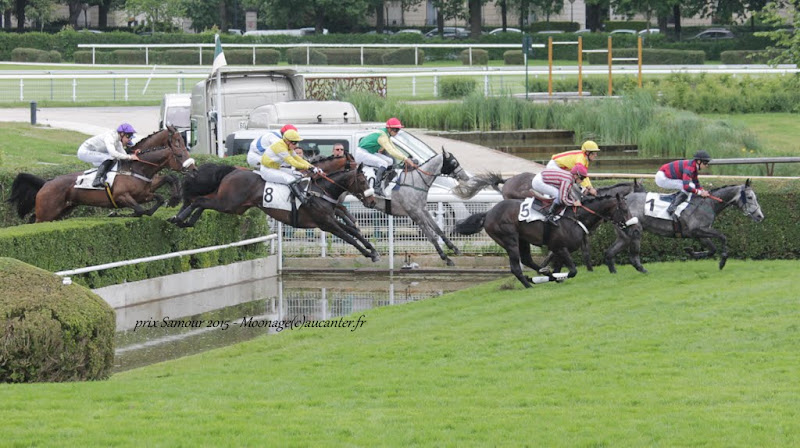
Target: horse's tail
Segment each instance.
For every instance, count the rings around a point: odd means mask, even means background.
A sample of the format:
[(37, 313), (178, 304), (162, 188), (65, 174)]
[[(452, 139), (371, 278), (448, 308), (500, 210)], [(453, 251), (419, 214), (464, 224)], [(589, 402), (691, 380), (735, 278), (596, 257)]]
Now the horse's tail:
[(13, 182), (10, 196), (6, 202), (16, 205), (18, 215), (21, 219), (31, 212), (35, 206), (36, 195), (47, 181), (44, 179), (28, 173), (20, 173)]
[(236, 169), (236, 166), (217, 164), (205, 164), (199, 166), (196, 172), (193, 174), (185, 176), (183, 183), (182, 194), (184, 201), (190, 202), (195, 198), (215, 192), (221, 183), (223, 178)]
[(475, 176), (464, 182), (460, 183), (452, 190), (460, 199), (469, 199), (473, 197), (481, 190), (488, 186), (490, 186), (497, 191), (501, 192), (499, 185), (506, 182), (499, 173), (488, 173)]
[(487, 212), (480, 213), (474, 214), (463, 220), (458, 222), (455, 227), (455, 232), (460, 234), (467, 235), (471, 235), (480, 232), (483, 228), (485, 219)]

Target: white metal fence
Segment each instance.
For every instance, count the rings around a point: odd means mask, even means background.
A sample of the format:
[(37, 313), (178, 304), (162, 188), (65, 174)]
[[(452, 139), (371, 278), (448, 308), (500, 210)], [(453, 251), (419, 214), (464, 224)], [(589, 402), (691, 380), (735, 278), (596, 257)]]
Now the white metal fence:
[[(348, 210), (357, 219), (357, 224), (362, 233), (376, 248), (382, 256), (410, 254), (436, 254), (435, 249), (416, 224), (407, 217), (393, 217), (376, 210), (369, 209), (358, 202), (348, 202)], [(483, 231), (474, 235), (460, 235), (453, 232), (455, 223), (473, 214), (488, 211), (497, 202), (477, 202), (454, 200), (428, 202), (428, 210), (448, 237), (465, 255), (490, 254), (504, 254), (503, 250)], [(279, 226), (274, 220), (271, 224), (280, 237), (279, 246), (284, 258), (314, 257), (362, 256), (355, 248), (342, 240), (318, 229), (298, 229), (287, 225)], [(446, 252), (450, 251), (442, 243), (442, 247)], [(390, 258), (390, 268), (394, 268), (392, 259)]]

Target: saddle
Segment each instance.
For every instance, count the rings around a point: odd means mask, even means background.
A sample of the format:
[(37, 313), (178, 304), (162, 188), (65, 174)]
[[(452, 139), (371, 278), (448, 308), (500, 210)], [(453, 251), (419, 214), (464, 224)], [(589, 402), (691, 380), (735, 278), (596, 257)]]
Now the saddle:
[[(105, 186), (95, 187), (92, 184), (96, 176), (97, 168), (93, 168), (84, 171), (82, 175), (78, 176), (74, 185), (73, 188), (79, 189), (100, 190), (105, 190)], [(111, 168), (106, 175), (106, 182), (111, 188), (119, 171), (119, 162), (116, 162)]]

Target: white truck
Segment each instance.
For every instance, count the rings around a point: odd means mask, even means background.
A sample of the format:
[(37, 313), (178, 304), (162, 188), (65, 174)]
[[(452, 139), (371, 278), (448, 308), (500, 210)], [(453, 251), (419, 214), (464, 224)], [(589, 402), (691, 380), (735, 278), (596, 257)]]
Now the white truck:
[(187, 145), (190, 145), (191, 137), (191, 123), (190, 119), (191, 109), (191, 94), (165, 94), (162, 100), (160, 108), (159, 130), (163, 130), (169, 125), (174, 126), (182, 135)]
[(219, 84), (216, 76), (211, 76), (193, 87), (191, 95), (191, 138), (189, 143), (194, 153), (213, 154), (218, 153), (217, 126), (221, 127), (219, 135), (224, 137), (246, 127), (249, 113), (258, 107), (275, 103), (305, 98), (304, 78), (291, 69), (278, 69), (222, 67), (219, 71)]

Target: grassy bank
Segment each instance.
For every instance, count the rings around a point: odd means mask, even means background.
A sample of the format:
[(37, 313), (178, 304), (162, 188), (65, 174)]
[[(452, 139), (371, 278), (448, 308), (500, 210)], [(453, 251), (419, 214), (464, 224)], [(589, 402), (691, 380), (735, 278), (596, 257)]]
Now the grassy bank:
[(618, 275), (585, 272), (561, 285), (542, 285), (523, 291), (515, 280), (505, 279), (426, 301), (364, 312), (365, 325), (357, 330), (328, 328), (288, 330), (238, 345), (113, 376), (110, 381), (79, 384), (0, 385), (0, 429), (7, 445), (89, 446), (130, 445), (145, 437), (152, 446), (240, 445), (245, 446), (415, 445), (596, 446), (790, 446), (800, 444), (800, 385), (797, 381), (800, 306), (795, 293), (796, 261), (747, 262), (734, 260), (720, 273), (714, 261), (650, 264), (648, 276), (624, 267)]
[(41, 163), (48, 164), (84, 164), (77, 159), (77, 149), (87, 136), (81, 133), (42, 126), (32, 126), (26, 123), (14, 122), (0, 122), (0, 151), (3, 155), (2, 167), (11, 170), (15, 170)]

